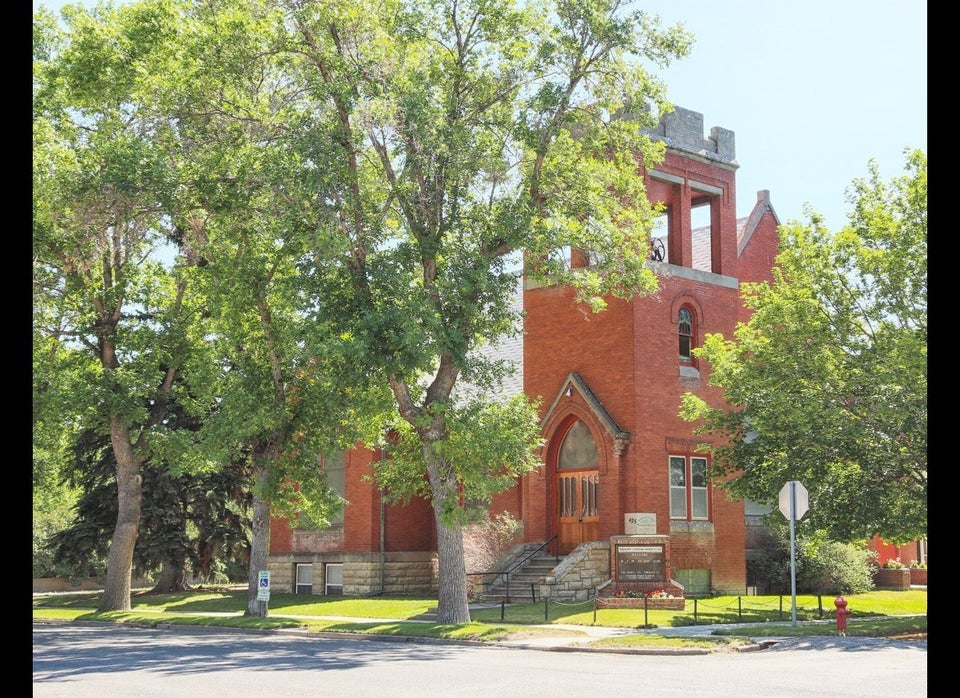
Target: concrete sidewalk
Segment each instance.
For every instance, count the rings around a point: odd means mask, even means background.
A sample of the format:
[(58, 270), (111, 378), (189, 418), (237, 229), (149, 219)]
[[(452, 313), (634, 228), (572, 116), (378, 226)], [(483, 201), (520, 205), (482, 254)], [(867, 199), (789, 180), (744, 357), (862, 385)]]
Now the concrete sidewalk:
[[(499, 641), (463, 640), (395, 635), (314, 631), (301, 628), (275, 629), (244, 629), (215, 626), (179, 625), (160, 621), (148, 625), (151, 629), (174, 632), (193, 633), (222, 632), (275, 633), (309, 637), (345, 637), (370, 641), (501, 647), (536, 650), (620, 654), (679, 655), (703, 655), (717, 653), (738, 653), (767, 650), (805, 650), (839, 646), (853, 650), (907, 642), (926, 648), (926, 638), (907, 640), (829, 635), (798, 637), (759, 637), (744, 645), (731, 646), (718, 643), (716, 647), (672, 647), (650, 646), (595, 647), (590, 644), (598, 639), (642, 635), (655, 635), (673, 637), (710, 637), (715, 631), (726, 628), (747, 627), (756, 628), (765, 624), (750, 623), (746, 624), (706, 625), (648, 629), (558, 624), (540, 624), (529, 626), (533, 631), (528, 634), (521, 633), (512, 639)], [(349, 622), (397, 623), (397, 619), (326, 616), (303, 616), (288, 614), (271, 614), (276, 617), (325, 619)], [(110, 621), (98, 621), (51, 619), (33, 619), (34, 624), (102, 624)], [(199, 615), (233, 616), (239, 613), (204, 613)], [(830, 623), (834, 621), (804, 621), (797, 624)]]
[[(695, 625), (675, 627), (638, 628), (546, 623), (529, 625), (532, 630), (529, 634), (520, 633), (513, 638), (499, 641), (451, 640), (405, 636), (387, 636), (357, 633), (350, 636), (364, 639), (414, 642), (491, 645), (543, 650), (646, 654), (709, 654), (715, 652), (741, 652), (762, 650), (781, 643), (835, 643), (839, 641), (851, 647), (864, 642), (885, 642), (886, 638), (865, 638), (843, 637), (833, 634), (816, 637), (761, 636), (740, 647), (731, 647), (718, 643), (717, 648), (701, 647), (592, 647), (590, 643), (600, 639), (642, 635), (673, 637), (709, 638), (718, 630), (737, 628), (756, 628), (766, 625), (783, 626), (783, 622), (768, 623), (752, 623)], [(337, 616), (297, 616), (273, 613), (274, 617), (281, 616), (303, 619), (311, 618), (349, 622), (368, 622), (395, 623), (398, 619), (343, 617)], [(824, 624), (835, 625), (835, 620), (817, 620), (813, 621), (798, 621), (798, 625)], [(403, 622), (433, 623), (432, 618), (405, 619)], [(335, 634), (293, 630), (284, 632), (301, 632), (305, 634)]]

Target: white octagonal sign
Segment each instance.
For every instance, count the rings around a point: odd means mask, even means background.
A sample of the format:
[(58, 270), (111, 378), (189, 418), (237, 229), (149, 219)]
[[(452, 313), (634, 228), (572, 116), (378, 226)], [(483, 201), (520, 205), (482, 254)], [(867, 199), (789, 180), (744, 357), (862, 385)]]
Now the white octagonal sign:
[(791, 492), (793, 492), (794, 504), (794, 520), (799, 520), (808, 510), (808, 493), (805, 487), (798, 481), (788, 481), (779, 492), (779, 510), (789, 521), (791, 517)]

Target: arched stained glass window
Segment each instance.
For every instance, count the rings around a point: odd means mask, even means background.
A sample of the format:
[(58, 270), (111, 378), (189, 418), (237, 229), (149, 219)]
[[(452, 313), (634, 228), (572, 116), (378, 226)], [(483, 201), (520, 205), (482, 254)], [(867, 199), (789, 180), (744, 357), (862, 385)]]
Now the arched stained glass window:
[(688, 308), (684, 307), (679, 309), (678, 317), (679, 357), (681, 362), (686, 363), (692, 363), (692, 358), (691, 350), (693, 347), (693, 319), (691, 311)]
[(590, 430), (582, 421), (578, 420), (566, 433), (560, 448), (558, 460), (558, 469), (563, 470), (586, 469), (596, 469), (598, 465), (598, 454), (596, 444)]

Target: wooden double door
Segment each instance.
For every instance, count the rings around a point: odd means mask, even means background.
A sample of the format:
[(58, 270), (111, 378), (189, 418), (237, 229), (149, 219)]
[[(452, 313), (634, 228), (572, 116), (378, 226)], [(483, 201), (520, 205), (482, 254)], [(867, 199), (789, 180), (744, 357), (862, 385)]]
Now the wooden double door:
[(558, 545), (560, 554), (568, 554), (580, 543), (599, 539), (599, 470), (583, 470), (581, 471), (557, 471), (557, 486), (559, 511), (558, 528)]

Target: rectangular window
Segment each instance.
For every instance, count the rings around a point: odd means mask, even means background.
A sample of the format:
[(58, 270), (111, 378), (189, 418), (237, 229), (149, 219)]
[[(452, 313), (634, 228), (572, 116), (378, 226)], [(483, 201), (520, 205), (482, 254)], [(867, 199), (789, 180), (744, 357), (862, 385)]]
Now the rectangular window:
[(670, 456), (670, 515), (672, 519), (687, 519), (687, 514), (686, 463), (686, 458), (678, 456)]
[[(331, 455), (322, 456), (321, 461), (321, 466), (327, 481), (327, 485), (342, 497), (344, 497), (345, 491), (345, 456), (343, 451), (339, 451)], [(336, 514), (330, 517), (330, 525), (336, 525), (343, 524), (344, 520), (343, 509), (336, 513)]]
[(324, 565), (324, 591), (325, 595), (343, 595), (343, 563), (328, 563)]
[(681, 335), (679, 337), (679, 357), (681, 362), (690, 363), (692, 355), (691, 352), (691, 337), (688, 335)]
[(708, 519), (708, 498), (707, 475), (707, 459), (700, 457), (691, 457), (690, 461), (691, 477), (690, 476), (691, 488), (690, 496), (691, 502), (691, 518), (697, 520), (704, 520)]
[(684, 587), (684, 595), (688, 597), (698, 595), (705, 595), (710, 593), (711, 589), (711, 569), (677, 569), (673, 571), (673, 578)]
[(701, 457), (669, 456), (670, 497), (670, 518), (680, 520), (709, 520), (709, 493), (707, 469), (707, 458)]
[[(337, 451), (328, 455), (319, 456), (319, 468), (325, 478), (327, 486), (343, 499), (345, 494), (345, 451)], [(329, 515), (329, 524), (322, 528), (301, 510), (292, 522), (294, 528), (303, 531), (323, 530), (335, 526), (342, 526), (344, 522), (344, 510), (342, 506), (337, 512)]]
[(312, 594), (313, 582), (313, 564), (301, 564), (296, 564), (295, 589), (295, 594)]

